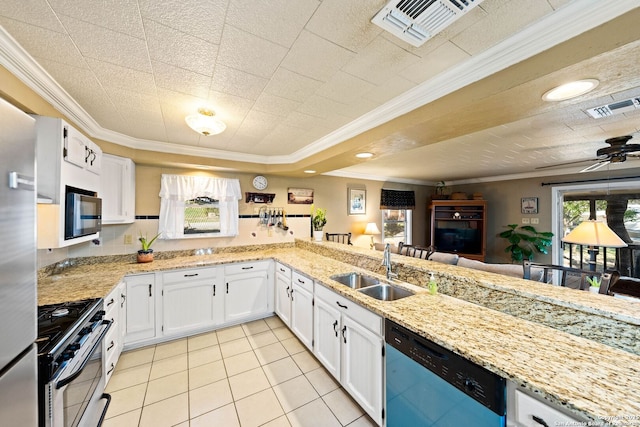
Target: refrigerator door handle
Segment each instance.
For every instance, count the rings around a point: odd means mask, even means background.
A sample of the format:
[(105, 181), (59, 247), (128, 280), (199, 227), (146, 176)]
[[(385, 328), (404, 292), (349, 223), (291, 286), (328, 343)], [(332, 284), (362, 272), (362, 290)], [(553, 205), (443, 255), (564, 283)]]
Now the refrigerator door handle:
[(14, 189), (21, 189), (33, 191), (35, 188), (35, 182), (34, 178), (29, 176), (21, 175), (14, 171), (9, 171), (9, 188)]

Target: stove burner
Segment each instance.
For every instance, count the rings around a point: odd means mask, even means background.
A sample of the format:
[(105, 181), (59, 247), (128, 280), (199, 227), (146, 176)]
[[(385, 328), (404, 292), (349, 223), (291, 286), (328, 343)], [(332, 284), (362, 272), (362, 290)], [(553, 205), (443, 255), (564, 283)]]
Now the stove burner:
[(59, 308), (55, 310), (51, 313), (52, 318), (53, 317), (62, 317), (68, 315), (70, 311), (66, 308)]

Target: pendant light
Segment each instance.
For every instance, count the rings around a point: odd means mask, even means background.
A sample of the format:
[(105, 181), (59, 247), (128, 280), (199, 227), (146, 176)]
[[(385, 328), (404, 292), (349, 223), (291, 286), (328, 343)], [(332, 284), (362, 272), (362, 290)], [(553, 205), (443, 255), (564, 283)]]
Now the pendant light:
[(197, 114), (193, 114), (186, 117), (185, 120), (189, 127), (195, 131), (205, 136), (209, 136), (219, 134), (226, 129), (226, 124), (215, 117), (215, 113), (211, 110), (200, 108)]

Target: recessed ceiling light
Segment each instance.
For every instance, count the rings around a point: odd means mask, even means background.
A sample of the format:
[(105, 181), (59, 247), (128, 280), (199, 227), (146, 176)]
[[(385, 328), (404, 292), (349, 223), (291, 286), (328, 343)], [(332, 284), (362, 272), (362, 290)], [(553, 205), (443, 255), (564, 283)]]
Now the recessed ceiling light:
[(311, 174), (316, 173), (316, 171), (314, 170), (304, 170), (304, 173)]
[(362, 152), (355, 155), (358, 158), (369, 158), (373, 156), (373, 153), (366, 152)]
[(594, 89), (599, 85), (599, 81), (595, 79), (585, 79), (567, 83), (550, 90), (545, 93), (542, 97), (543, 100), (552, 102), (555, 101), (560, 101), (576, 97), (587, 93)]

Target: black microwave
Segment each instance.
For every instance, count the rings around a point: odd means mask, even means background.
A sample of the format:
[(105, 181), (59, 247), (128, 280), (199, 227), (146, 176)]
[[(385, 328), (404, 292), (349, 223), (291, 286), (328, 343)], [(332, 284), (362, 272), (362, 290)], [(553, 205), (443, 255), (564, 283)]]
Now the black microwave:
[(66, 187), (66, 194), (65, 223), (65, 240), (72, 239), (101, 232), (102, 218), (102, 200), (94, 193), (70, 187)]

